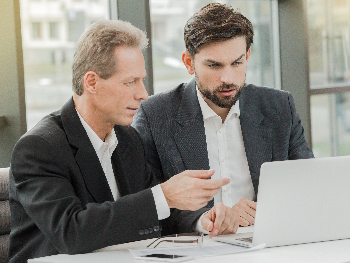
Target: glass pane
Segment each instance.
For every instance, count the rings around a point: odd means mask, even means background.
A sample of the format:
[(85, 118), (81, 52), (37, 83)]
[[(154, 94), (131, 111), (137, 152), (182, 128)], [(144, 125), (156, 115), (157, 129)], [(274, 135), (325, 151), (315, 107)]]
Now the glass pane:
[[(154, 77), (154, 93), (160, 92), (171, 89), (182, 83), (190, 81), (193, 78), (188, 73), (181, 59), (182, 54), (185, 50), (185, 46), (183, 38), (183, 29), (188, 19), (202, 7), (208, 3), (216, 1), (190, 0), (150, 0), (151, 11), (152, 37), (153, 69)], [(228, 0), (226, 1), (219, 1), (239, 9), (252, 23), (254, 27), (254, 43), (251, 50), (251, 56), (248, 65), (246, 82), (273, 88), (280, 88), (275, 76), (276, 72), (275, 69), (279, 67), (279, 62), (275, 55), (280, 52), (274, 49), (274, 41), (278, 40), (277, 32), (273, 32), (273, 6), (278, 1), (264, 0), (248, 1)]]
[(50, 39), (57, 39), (58, 37), (58, 24), (60, 23), (56, 22), (50, 22)]
[(32, 25), (32, 38), (33, 40), (40, 39), (42, 38), (41, 27), (41, 23), (39, 22), (33, 22)]
[(350, 85), (350, 0), (308, 0), (307, 5), (309, 44), (310, 74), (310, 78), (311, 88), (333, 85), (335, 84)]
[(311, 115), (311, 124), (312, 142), (312, 146), (315, 157), (323, 157), (330, 156), (330, 147), (331, 149), (330, 140), (330, 131), (329, 126), (330, 128), (329, 115), (329, 101), (327, 95), (319, 95), (315, 96), (311, 96), (311, 109), (310, 107)]
[(315, 157), (321, 157), (345, 155), (350, 155), (350, 92), (345, 93), (341, 93), (325, 95), (315, 95), (311, 97), (312, 144)]
[(63, 104), (72, 96), (71, 83), (71, 64), (77, 40), (87, 27), (92, 23), (98, 20), (104, 19), (108, 19), (108, 0), (20, 0), (21, 10), (22, 35), (26, 96), (27, 118), (27, 125), (28, 129), (32, 128), (41, 118), (53, 111), (60, 109)]
[[(350, 71), (349, 67), (350, 59), (350, 0), (307, 0), (308, 29), (309, 39), (309, 57), (310, 81), (311, 89), (329, 88), (346, 86), (350, 86)], [(320, 157), (346, 155), (350, 154), (350, 110), (349, 106), (350, 98), (350, 93), (335, 93), (326, 95), (313, 95), (311, 98), (311, 117), (313, 150), (316, 157)]]

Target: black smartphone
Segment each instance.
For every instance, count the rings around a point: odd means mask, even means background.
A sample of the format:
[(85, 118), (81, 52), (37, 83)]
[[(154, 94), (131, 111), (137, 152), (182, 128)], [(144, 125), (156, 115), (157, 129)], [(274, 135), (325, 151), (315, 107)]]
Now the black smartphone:
[(150, 255), (135, 257), (135, 259), (147, 260), (151, 261), (155, 261), (172, 262), (181, 262), (193, 259), (193, 257), (189, 256), (174, 255), (158, 254), (150, 254)]

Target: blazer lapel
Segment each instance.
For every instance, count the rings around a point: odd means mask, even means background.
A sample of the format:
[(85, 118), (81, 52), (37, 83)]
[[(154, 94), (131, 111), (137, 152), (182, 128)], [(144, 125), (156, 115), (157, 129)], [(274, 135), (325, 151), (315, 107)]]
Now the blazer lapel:
[(117, 128), (117, 126), (116, 125), (114, 129), (118, 140), (118, 145), (113, 153), (111, 158), (116, 181), (121, 198), (122, 197), (129, 194), (133, 192), (128, 181), (127, 175), (125, 174), (124, 169), (125, 161), (123, 162), (121, 156), (125, 156), (127, 149), (126, 150), (127, 145), (123, 143)]
[(203, 118), (197, 96), (195, 86), (195, 79), (194, 79), (188, 83), (184, 89), (180, 105), (175, 122), (175, 130), (174, 139), (183, 161), (186, 169), (198, 170), (205, 169), (209, 169), (209, 164), (206, 140)]
[(271, 132), (271, 128), (267, 126), (264, 122), (264, 117), (254, 101), (254, 94), (250, 94), (248, 85), (243, 90), (240, 99), (240, 121), (243, 139), (249, 168), (251, 175), (254, 188), (256, 194), (257, 194), (260, 171), (261, 165), (265, 162), (271, 161), (272, 155), (272, 147), (270, 141)]
[(61, 114), (63, 126), (67, 135), (68, 140), (71, 145), (77, 149), (75, 159), (80, 169), (84, 181), (89, 192), (98, 203), (102, 203), (106, 201), (112, 201), (114, 200), (103, 170), (96, 153), (90, 141), (75, 109), (73, 99), (70, 99), (62, 108)]

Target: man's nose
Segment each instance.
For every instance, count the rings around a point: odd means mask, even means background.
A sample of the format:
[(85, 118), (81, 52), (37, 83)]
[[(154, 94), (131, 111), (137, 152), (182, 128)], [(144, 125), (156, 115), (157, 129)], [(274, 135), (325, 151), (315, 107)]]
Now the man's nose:
[(231, 68), (227, 67), (228, 68), (224, 68), (221, 73), (220, 80), (223, 84), (224, 83), (230, 84), (234, 82), (234, 72)]
[(142, 80), (138, 86), (135, 96), (135, 99), (140, 100), (146, 100), (148, 98), (148, 94), (144, 84)]

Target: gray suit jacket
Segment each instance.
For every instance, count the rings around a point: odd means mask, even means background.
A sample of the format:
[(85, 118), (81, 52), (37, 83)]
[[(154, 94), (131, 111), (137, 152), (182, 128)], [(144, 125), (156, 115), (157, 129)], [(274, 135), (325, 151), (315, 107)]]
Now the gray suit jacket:
[(112, 163), (121, 198), (114, 202), (114, 200), (102, 168), (95, 151), (81, 123), (74, 107), (73, 100), (69, 100), (60, 111), (51, 114), (42, 120), (21, 138), (14, 148), (11, 165), (10, 186), (11, 227), (10, 242), (10, 263), (27, 262), (27, 259), (61, 253), (73, 254), (90, 252), (97, 249), (111, 245), (156, 237), (174, 232), (191, 232), (203, 210), (194, 212), (184, 211), (174, 211), (168, 219), (159, 222), (152, 191), (148, 187), (152, 186), (158, 182), (146, 163), (145, 151), (138, 133), (132, 127), (114, 126), (118, 140), (118, 145), (112, 156)]
[[(160, 171), (165, 180), (178, 173), (187, 169), (209, 169), (209, 164), (203, 117), (196, 93), (195, 79), (187, 84), (182, 84), (170, 91), (155, 95), (143, 102), (132, 124), (139, 133), (146, 147), (147, 162), (156, 170)], [(243, 89), (240, 98), (240, 120), (244, 144), (255, 193), (257, 194), (261, 164), (265, 162), (293, 159), (312, 158), (313, 154), (305, 140), (303, 127), (297, 114), (292, 97), (288, 92), (250, 85), (246, 85)]]

